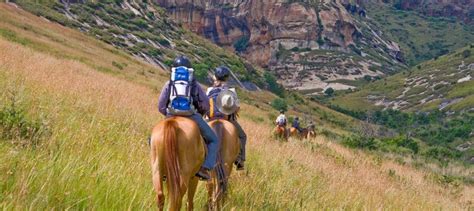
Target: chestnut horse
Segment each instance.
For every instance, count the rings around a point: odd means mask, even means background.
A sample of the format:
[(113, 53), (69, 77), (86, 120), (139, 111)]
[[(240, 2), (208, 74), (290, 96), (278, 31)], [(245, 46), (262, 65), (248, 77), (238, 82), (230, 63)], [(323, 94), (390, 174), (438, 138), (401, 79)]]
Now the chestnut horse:
[(306, 138), (307, 140), (309, 134), (309, 130), (305, 128), (300, 132), (296, 129), (297, 128), (292, 127), (290, 129), (290, 136), (293, 137), (300, 139), (304, 139)]
[(279, 125), (278, 124), (274, 130), (274, 134), (276, 137), (277, 138), (287, 140), (288, 137), (286, 128), (284, 127), (286, 126)]
[(211, 180), (208, 182), (207, 186), (209, 198), (208, 201), (208, 208), (211, 210), (221, 210), (222, 206), (227, 190), (228, 182), (233, 166), (233, 164), (236, 160), (240, 151), (240, 143), (237, 130), (234, 125), (230, 122), (225, 120), (214, 120), (208, 123), (218, 137), (218, 140), (220, 140), (219, 151), (218, 155), (216, 168), (211, 172)]
[(182, 117), (171, 117), (159, 123), (153, 130), (151, 138), (151, 162), (154, 188), (157, 193), (158, 208), (163, 211), (164, 207), (165, 197), (163, 189), (163, 181), (166, 180), (167, 188), (168, 192), (167, 197), (169, 210), (174, 211), (179, 211), (181, 207), (183, 195), (187, 192), (188, 196), (188, 210), (193, 210), (193, 200), (198, 182), (198, 178), (194, 176), (199, 170), (205, 158), (205, 146), (198, 127), (192, 120)]
[(306, 136), (307, 139), (311, 139), (316, 137), (316, 132), (313, 130), (308, 129), (308, 132)]

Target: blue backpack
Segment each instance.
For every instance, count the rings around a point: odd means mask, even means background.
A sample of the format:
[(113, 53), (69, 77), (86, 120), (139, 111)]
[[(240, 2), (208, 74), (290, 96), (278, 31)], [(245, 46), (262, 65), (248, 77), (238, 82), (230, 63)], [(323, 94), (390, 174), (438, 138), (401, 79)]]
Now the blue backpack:
[(195, 113), (195, 109), (192, 102), (193, 102), (191, 94), (192, 92), (192, 86), (194, 74), (194, 70), (192, 68), (188, 68), (180, 66), (172, 69), (171, 79), (169, 85), (170, 94), (169, 97), (168, 113), (172, 115), (183, 116), (189, 116)]

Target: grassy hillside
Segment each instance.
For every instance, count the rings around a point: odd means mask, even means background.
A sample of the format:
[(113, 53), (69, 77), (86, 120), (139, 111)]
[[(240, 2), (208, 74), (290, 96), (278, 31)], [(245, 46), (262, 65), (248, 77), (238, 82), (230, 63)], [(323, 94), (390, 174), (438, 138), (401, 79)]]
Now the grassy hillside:
[(474, 26), (463, 23), (454, 19), (438, 17), (432, 17), (424, 16), (417, 12), (411, 11), (398, 10), (393, 7), (386, 4), (380, 4), (372, 3), (367, 5), (368, 15), (372, 18), (375, 25), (387, 36), (398, 43), (405, 54), (408, 65), (415, 65), (421, 62), (452, 52), (469, 44), (474, 40)]
[[(474, 44), (449, 54), (423, 63), (403, 72), (372, 83), (365, 86), (357, 92), (340, 95), (329, 101), (333, 108), (358, 118), (395, 129), (401, 133), (408, 134), (418, 138), (431, 147), (427, 150), (432, 152), (430, 156), (445, 159), (450, 158), (459, 158), (468, 162), (474, 157), (474, 153), (472, 130), (474, 126), (474, 117), (473, 113), (474, 105), (474, 84), (472, 78), (474, 71)], [(396, 111), (391, 109), (398, 109), (404, 112)], [(381, 109), (389, 109), (384, 111)]]
[[(97, 2), (90, 2), (83, 4), (72, 4), (65, 11), (65, 5), (52, 1), (40, 1), (18, 0), (17, 4), (26, 10), (67, 27), (76, 28), (124, 51), (111, 50), (115, 53), (131, 55), (161, 68), (167, 68), (176, 55), (181, 54), (187, 55), (193, 59), (198, 78), (205, 83), (209, 70), (222, 64), (228, 65), (242, 82), (251, 82), (276, 94), (276, 95), (265, 92), (246, 92), (243, 88), (239, 90), (243, 101), (264, 109), (273, 109), (272, 104), (275, 100), (283, 100), (290, 110), (290, 114), (302, 116), (305, 124), (312, 120), (318, 123), (324, 123), (329, 126), (322, 131), (326, 133), (346, 134), (340, 128), (347, 130), (355, 131), (353, 124), (357, 122), (352, 118), (333, 111), (314, 102), (309, 101), (300, 94), (287, 92), (276, 82), (276, 78), (267, 72), (263, 74), (261, 70), (251, 65), (233, 53), (219, 47), (207, 40), (185, 30), (171, 21), (167, 17), (159, 7), (140, 1), (127, 1), (120, 4), (111, 1)], [(114, 60), (106, 65), (96, 65), (101, 63), (88, 61), (83, 55), (77, 55), (72, 52), (68, 52), (67, 56), (90, 64), (101, 71), (110, 72), (125, 72), (129, 74), (129, 65), (127, 61)], [(43, 43), (32, 41), (34, 32), (40, 32), (42, 39), (58, 39), (39, 29), (31, 30), (32, 26), (21, 23), (16, 23), (14, 28), (6, 30), (4, 36), (10, 39), (16, 39), (15, 30), (21, 30), (26, 26), (27, 35), (33, 35), (25, 38), (28, 43), (23, 43), (38, 49)], [(147, 67), (138, 72), (139, 76), (131, 76), (143, 83), (143, 78), (156, 77), (155, 72)], [(261, 121), (276, 118), (275, 114), (270, 114), (265, 119), (253, 117), (257, 121)], [(71, 45), (82, 45), (75, 43), (67, 38), (62, 41)], [(161, 77), (167, 71), (156, 73)], [(68, 51), (58, 51), (60, 56)], [(152, 80), (153, 87), (156, 88), (157, 83)], [(97, 57), (98, 60), (104, 61), (101, 57)]]
[[(207, 72), (218, 65), (225, 64), (232, 69), (240, 80), (255, 83), (264, 89), (266, 85), (261, 73), (236, 55), (219, 47), (204, 39), (187, 31), (169, 19), (161, 8), (143, 1), (86, 1), (85, 3), (63, 4), (58, 1), (45, 1), (15, 0), (17, 4), (26, 10), (67, 27), (75, 28), (97, 38), (149, 63), (165, 68), (169, 66), (177, 55), (182, 54), (187, 55), (201, 64), (195, 66), (197, 78), (202, 82), (207, 82)], [(116, 68), (123, 69), (126, 65), (115, 63)]]
[[(155, 105), (158, 92), (166, 77), (160, 70), (78, 32), (36, 17), (10, 5), (0, 4), (0, 89), (5, 91), (0, 93), (0, 173), (0, 208), (7, 209), (154, 209), (155, 205), (149, 162), (149, 148), (145, 142), (150, 130), (162, 118), (156, 110)], [(242, 125), (249, 135), (248, 171), (235, 173), (231, 179), (230, 196), (225, 209), (251, 210), (326, 209), (470, 209), (474, 195), (472, 187), (427, 171), (384, 159), (377, 155), (344, 148), (324, 136), (305, 142), (292, 140), (288, 143), (280, 143), (271, 139), (270, 133), (272, 126), (268, 117), (273, 111), (267, 108), (243, 104)], [(101, 66), (112, 66), (113, 61), (129, 64), (124, 71), (101, 71)], [(196, 199), (198, 207), (203, 207), (206, 200), (204, 184), (200, 184)], [(320, 127), (334, 128), (329, 121)], [(264, 99), (272, 95), (266, 93), (260, 93)], [(143, 75), (141, 70), (149, 70)]]
[(382, 108), (395, 108), (409, 111), (432, 110), (451, 110), (455, 111), (468, 110), (474, 106), (474, 102), (472, 97), (474, 94), (474, 87), (471, 79), (474, 68), (474, 43), (464, 48), (459, 49), (448, 55), (440, 57), (418, 65), (404, 72), (374, 82), (365, 86), (359, 91), (338, 97), (332, 103), (351, 110), (365, 110), (376, 105)]

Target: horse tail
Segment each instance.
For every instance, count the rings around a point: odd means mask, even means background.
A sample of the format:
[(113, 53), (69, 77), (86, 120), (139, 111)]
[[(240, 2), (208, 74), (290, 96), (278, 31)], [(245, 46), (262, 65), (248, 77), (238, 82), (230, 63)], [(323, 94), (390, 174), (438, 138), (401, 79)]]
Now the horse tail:
[(212, 128), (216, 134), (218, 138), (219, 141), (220, 139), (220, 144), (218, 148), (217, 160), (217, 164), (215, 170), (216, 170), (217, 180), (218, 184), (220, 185), (221, 189), (217, 195), (219, 195), (226, 192), (227, 188), (228, 180), (225, 170), (224, 162), (221, 148), (222, 148), (223, 143), (224, 139), (224, 125), (222, 121), (218, 120), (213, 124)]
[(175, 202), (179, 200), (180, 192), (181, 181), (180, 170), (178, 155), (177, 133), (178, 125), (175, 120), (169, 120), (164, 122), (164, 154), (167, 183), (168, 190), (171, 200)]

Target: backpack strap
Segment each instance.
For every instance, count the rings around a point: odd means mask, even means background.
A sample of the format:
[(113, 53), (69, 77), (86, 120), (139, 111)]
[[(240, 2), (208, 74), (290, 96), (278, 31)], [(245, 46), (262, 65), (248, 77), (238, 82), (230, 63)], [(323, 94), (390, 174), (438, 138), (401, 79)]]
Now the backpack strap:
[(214, 106), (214, 98), (211, 97), (209, 100), (210, 109), (209, 111), (209, 115), (208, 115), (210, 119), (213, 119), (215, 115)]
[(173, 83), (171, 79), (168, 83), (168, 101), (167, 106), (168, 108), (171, 102), (170, 97), (171, 99), (171, 95), (172, 89), (171, 91), (172, 86), (172, 82)]

